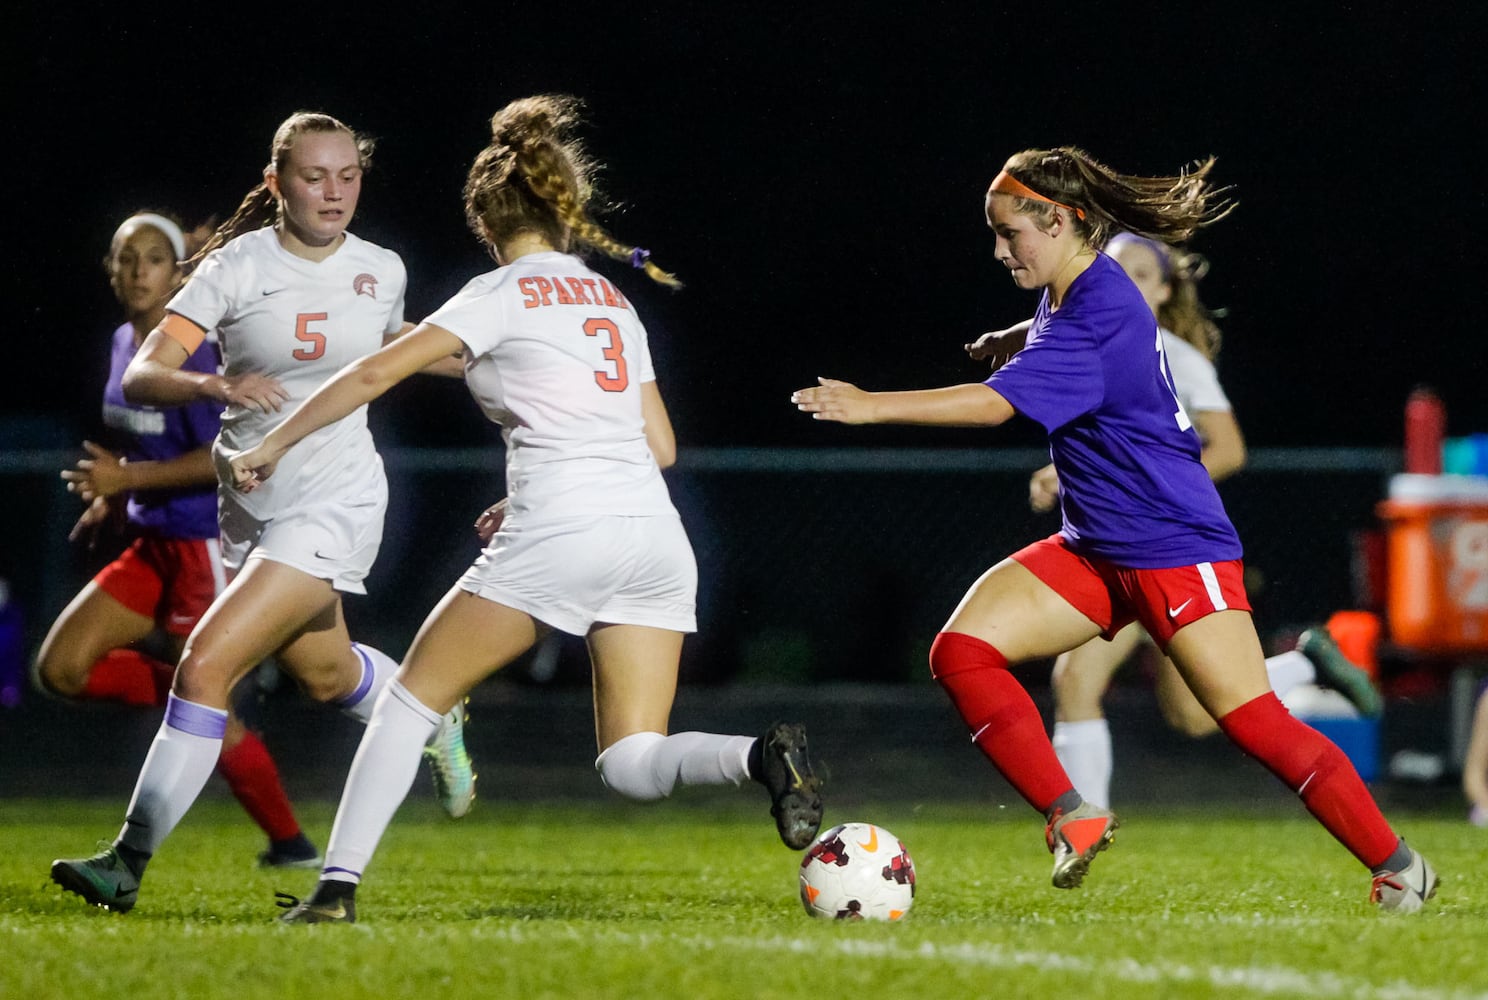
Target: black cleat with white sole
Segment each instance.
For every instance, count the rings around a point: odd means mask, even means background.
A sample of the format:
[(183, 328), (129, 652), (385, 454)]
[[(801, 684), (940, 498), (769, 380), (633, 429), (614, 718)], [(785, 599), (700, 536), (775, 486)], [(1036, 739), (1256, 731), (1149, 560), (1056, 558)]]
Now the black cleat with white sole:
[(791, 849), (802, 850), (809, 846), (817, 835), (823, 816), (822, 781), (814, 774), (809, 758), (805, 727), (800, 724), (777, 723), (769, 729), (756, 746), (757, 760), (751, 759), (751, 774), (770, 791), (771, 809), (781, 840)]

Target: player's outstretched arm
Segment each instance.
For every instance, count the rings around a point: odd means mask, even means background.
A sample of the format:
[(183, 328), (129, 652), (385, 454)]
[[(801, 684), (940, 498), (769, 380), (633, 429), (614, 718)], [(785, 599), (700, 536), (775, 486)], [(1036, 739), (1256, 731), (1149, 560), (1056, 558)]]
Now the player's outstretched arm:
[(817, 387), (799, 389), (790, 397), (798, 409), (811, 414), (813, 419), (855, 424), (878, 423), (941, 426), (996, 426), (1014, 416), (1014, 409), (1000, 393), (985, 384), (976, 383), (926, 390), (867, 392), (850, 383), (819, 377)]
[(451, 332), (433, 324), (423, 323), (406, 335), (396, 339), (378, 351), (348, 365), (318, 388), (256, 446), (231, 456), (234, 484), (239, 490), (251, 491), (260, 481), (269, 477), (278, 461), (288, 449), (308, 435), (341, 419), (380, 396), (393, 386), (429, 365), (463, 348), (463, 343)]

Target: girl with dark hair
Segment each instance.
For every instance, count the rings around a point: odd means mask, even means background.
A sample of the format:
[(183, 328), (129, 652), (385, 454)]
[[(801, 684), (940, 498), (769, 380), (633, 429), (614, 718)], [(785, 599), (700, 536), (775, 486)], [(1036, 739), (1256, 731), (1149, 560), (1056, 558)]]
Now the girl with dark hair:
[[(1182, 408), (1192, 422), (1201, 442), (1200, 461), (1216, 484), (1240, 470), (1246, 461), (1245, 440), (1214, 366), (1221, 339), (1215, 317), (1198, 295), (1198, 284), (1209, 268), (1203, 256), (1122, 231), (1111, 238), (1102, 252), (1122, 266), (1158, 320), (1167, 367)], [(1135, 621), (1109, 639), (1094, 639), (1057, 657), (1053, 669), (1054, 717), (1052, 741), (1061, 762), (1083, 798), (1109, 808), (1114, 749), (1101, 702), (1117, 670), (1150, 638)], [(1341, 693), (1365, 716), (1379, 716), (1384, 704), (1370, 677), (1344, 655), (1324, 625), (1304, 630), (1295, 649), (1266, 658), (1269, 686), (1283, 702), (1297, 688), (1321, 682)], [(1154, 687), (1164, 719), (1172, 728), (1194, 739), (1218, 732), (1218, 725), (1191, 692), (1169, 657), (1158, 657)], [(1030, 505), (1038, 513), (1054, 509), (1059, 503), (1059, 479), (1053, 463), (1036, 471), (1029, 480)], [(987, 335), (967, 348), (973, 359), (982, 357), (985, 344), (999, 343), (1012, 330)], [(1026, 335), (1026, 321), (1017, 335)]]
[(1120, 175), (1075, 147), (1025, 151), (1010, 158), (985, 195), (985, 216), (996, 237), (996, 255), (1018, 287), (1043, 293), (1022, 345), (995, 353), (1005, 362), (984, 382), (921, 391), (869, 392), (831, 378), (792, 394), (796, 406), (816, 419), (855, 423), (997, 426), (1022, 413), (1045, 428), (1059, 479), (1063, 529), (990, 568), (971, 588), (931, 647), (930, 668), (970, 728), (974, 742), (1022, 796), (1046, 817), (1045, 842), (1054, 856), (1053, 885), (1079, 886), (1096, 854), (1110, 844), (1119, 823), (1112, 811), (1083, 800), (1059, 763), (1036, 706), (1008, 668), (1013, 664), (1051, 657), (1138, 620), (1173, 661), (1194, 694), (1228, 737), (1297, 792), (1307, 809), (1373, 873), (1371, 898), (1386, 910), (1415, 911), (1436, 892), (1437, 876), (1425, 859), (1392, 831), (1347, 757), (1327, 739), (1289, 714), (1271, 690), (1242, 581), (1241, 546), (1200, 457), (1200, 440), (1176, 395), (1155, 317), (1131, 279), (1099, 249), (1119, 230), (1178, 244), (1229, 212), (1232, 203), (1207, 183), (1213, 159), (1173, 177)]
[[(170, 212), (140, 211), (125, 219), (115, 231), (104, 266), (126, 319), (114, 332), (102, 419), (120, 443), (116, 450), (84, 441), (88, 457), (62, 473), (68, 489), (87, 504), (69, 538), (87, 537), (91, 545), (99, 528), (121, 514), (133, 536), (128, 547), (89, 582), (52, 624), (36, 658), (35, 679), (40, 688), (65, 699), (113, 701), (136, 706), (163, 706), (184, 641), (226, 582), (217, 535), (215, 483), (209, 448), (220, 427), (220, 405), (208, 400), (162, 409), (129, 403), (122, 394), (122, 374), (150, 331), (164, 318), (166, 305), (183, 281), (182, 264), (190, 252), (190, 236)], [(320, 854), (301, 830), (266, 745), (230, 711), (216, 769), (271, 842), (259, 861), (268, 866), (297, 867), (319, 864)], [(182, 365), (190, 371), (215, 374), (220, 360), (215, 342), (203, 342)]]

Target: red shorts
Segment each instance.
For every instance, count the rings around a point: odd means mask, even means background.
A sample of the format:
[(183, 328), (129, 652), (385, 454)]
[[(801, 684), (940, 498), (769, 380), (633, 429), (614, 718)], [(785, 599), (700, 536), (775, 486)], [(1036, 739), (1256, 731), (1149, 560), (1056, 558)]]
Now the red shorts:
[(94, 576), (94, 582), (105, 592), (132, 611), (151, 618), (168, 634), (188, 635), (226, 583), (217, 539), (173, 539), (146, 535), (138, 539), (116, 559)]
[(1177, 630), (1218, 610), (1251, 610), (1243, 583), (1243, 567), (1240, 560), (1156, 569), (1129, 569), (1104, 560), (1083, 558), (1070, 550), (1064, 537), (1056, 534), (1019, 550), (1011, 556), (1103, 630), (1108, 640), (1133, 620), (1141, 623), (1163, 651)]

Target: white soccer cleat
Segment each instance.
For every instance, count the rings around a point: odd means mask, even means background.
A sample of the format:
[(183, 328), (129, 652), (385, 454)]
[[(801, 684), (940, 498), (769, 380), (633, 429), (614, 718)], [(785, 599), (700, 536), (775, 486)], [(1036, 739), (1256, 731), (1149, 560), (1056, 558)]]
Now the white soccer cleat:
[(1439, 882), (1438, 875), (1423, 855), (1413, 849), (1410, 864), (1398, 872), (1384, 872), (1374, 876), (1370, 899), (1380, 907), (1381, 911), (1405, 913), (1418, 912), (1436, 893)]
[(464, 732), (467, 716), (463, 700), (446, 714), (422, 753), (429, 762), (437, 797), (442, 807), (451, 818), (461, 818), (468, 813), (474, 801), (476, 776), (471, 759), (464, 742)]

